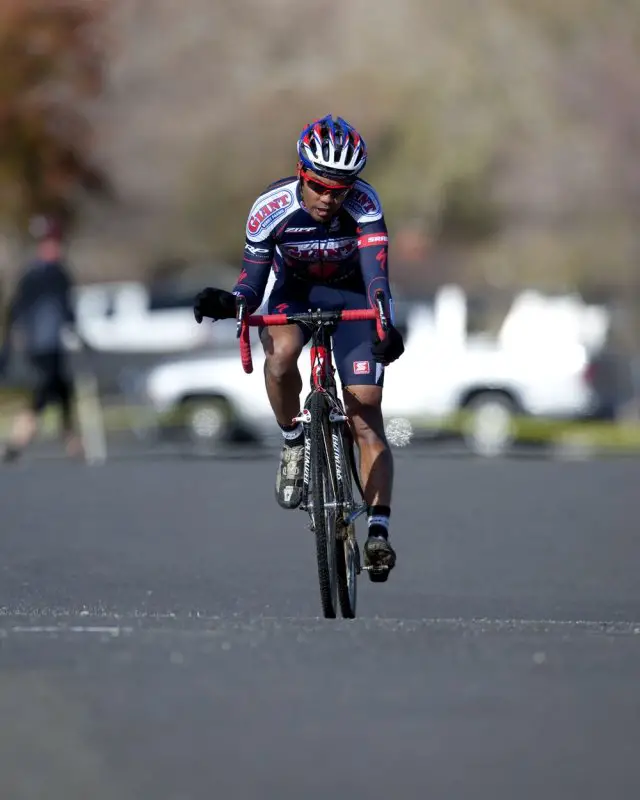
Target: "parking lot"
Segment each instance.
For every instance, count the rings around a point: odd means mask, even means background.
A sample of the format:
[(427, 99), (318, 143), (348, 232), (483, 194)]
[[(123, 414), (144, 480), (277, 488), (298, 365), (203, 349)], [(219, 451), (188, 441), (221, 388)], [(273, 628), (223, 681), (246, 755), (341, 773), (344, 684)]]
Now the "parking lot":
[(357, 621), (321, 620), (312, 541), (303, 513), (279, 510), (273, 499), (274, 454), (268, 451), (251, 457), (151, 458), (127, 451), (94, 468), (60, 461), (52, 449), (2, 471), (3, 500), (0, 653), (0, 708), (13, 725), (6, 726), (0, 753), (1, 795), (24, 798), (165, 798), (325, 796), (328, 783), (340, 786), (340, 796), (365, 797), (525, 797), (635, 798), (640, 784), (635, 748), (639, 733), (640, 616), (637, 461), (625, 459), (561, 462), (537, 458), (483, 460), (410, 448), (399, 452), (392, 532), (400, 561), (387, 585), (361, 580)]

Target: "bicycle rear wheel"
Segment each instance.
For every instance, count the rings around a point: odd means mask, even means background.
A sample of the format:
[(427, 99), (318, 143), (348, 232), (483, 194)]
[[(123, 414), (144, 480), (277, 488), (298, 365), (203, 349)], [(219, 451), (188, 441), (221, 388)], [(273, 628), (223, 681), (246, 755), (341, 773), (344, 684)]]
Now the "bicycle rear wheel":
[(325, 618), (335, 618), (337, 614), (338, 579), (336, 553), (338, 543), (336, 537), (337, 511), (337, 495), (335, 477), (335, 468), (332, 461), (332, 449), (329, 418), (329, 407), (322, 393), (313, 391), (309, 398), (307, 407), (311, 417), (309, 424), (310, 450), (310, 464), (309, 509), (315, 536), (317, 565), (322, 609)]

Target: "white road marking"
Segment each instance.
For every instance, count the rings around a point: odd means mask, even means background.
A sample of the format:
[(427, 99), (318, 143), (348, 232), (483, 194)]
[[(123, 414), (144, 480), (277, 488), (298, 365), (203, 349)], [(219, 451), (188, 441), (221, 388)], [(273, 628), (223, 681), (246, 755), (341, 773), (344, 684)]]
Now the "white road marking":
[(76, 626), (54, 625), (48, 625), (44, 626), (13, 626), (8, 630), (12, 633), (41, 634), (61, 633), (72, 632), (72, 633), (109, 635), (115, 637), (133, 632), (133, 628), (129, 627), (111, 626)]
[[(259, 626), (280, 628), (285, 625), (296, 626), (316, 626), (323, 631), (336, 627), (358, 630), (386, 630), (409, 632), (414, 629), (434, 628), (471, 631), (481, 633), (523, 631), (546, 633), (563, 630), (640, 635), (640, 620), (545, 619), (436, 617), (407, 619), (363, 616), (355, 620), (326, 620), (318, 616), (277, 616), (246, 612), (230, 614), (226, 616), (212, 616), (199, 612), (186, 613), (133, 611), (122, 613), (90, 612), (86, 610), (48, 609), (30, 611), (0, 607), (0, 619), (5, 616), (5, 625), (0, 624), (0, 638), (5, 638), (10, 634), (75, 634), (120, 636), (138, 633), (173, 634), (214, 634), (231, 629), (252, 630)], [(93, 624), (81, 625), (76, 624), (79, 617), (90, 617)], [(138, 628), (125, 623), (136, 620), (144, 624)], [(17, 624), (21, 619), (28, 620), (30, 624)], [(169, 626), (162, 624), (169, 620), (176, 624)], [(102, 620), (111, 624), (98, 624)], [(42, 619), (43, 624), (33, 624)], [(120, 620), (124, 624), (112, 624)]]

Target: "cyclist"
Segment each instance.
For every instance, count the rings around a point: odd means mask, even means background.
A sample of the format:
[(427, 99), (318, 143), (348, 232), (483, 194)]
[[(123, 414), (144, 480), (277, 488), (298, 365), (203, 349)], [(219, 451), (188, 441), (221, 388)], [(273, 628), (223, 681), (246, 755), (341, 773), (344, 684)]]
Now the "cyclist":
[[(242, 271), (232, 291), (208, 287), (197, 295), (194, 306), (195, 320), (233, 318), (236, 313), (236, 297), (245, 297), (249, 313), (255, 311), (261, 303), (272, 268), (276, 277), (268, 302), (268, 313), (295, 313), (320, 308), (325, 310), (373, 308), (376, 290), (383, 289), (387, 315), (393, 324), (393, 304), (388, 275), (388, 236), (381, 203), (373, 187), (358, 177), (367, 162), (367, 146), (358, 132), (342, 118), (328, 115), (305, 126), (297, 142), (297, 174), (274, 182), (257, 198), (248, 216)], [(405, 352), (402, 336), (392, 323), (382, 342), (376, 335), (374, 322), (365, 321), (338, 325), (334, 337), (334, 355), (343, 390), (344, 404), (360, 454), (360, 469), (368, 510), (368, 537), (364, 547), (365, 564), (393, 568), (397, 557), (388, 539), (394, 461), (385, 435), (381, 405), (385, 367)], [(265, 383), (269, 400), (284, 439), (276, 482), (276, 499), (283, 508), (296, 508), (301, 502), (304, 454), (303, 424), (291, 421), (299, 414), (302, 383), (297, 361), (309, 337), (301, 326), (270, 326), (259, 331), (265, 354)]]

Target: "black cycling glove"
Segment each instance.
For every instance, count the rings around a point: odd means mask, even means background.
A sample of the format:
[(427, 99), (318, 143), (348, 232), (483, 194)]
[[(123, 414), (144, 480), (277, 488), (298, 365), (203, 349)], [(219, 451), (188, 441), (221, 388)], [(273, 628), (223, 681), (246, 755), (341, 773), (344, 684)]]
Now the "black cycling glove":
[(215, 320), (234, 318), (236, 315), (237, 296), (226, 290), (208, 287), (197, 294), (194, 303), (194, 315), (197, 323), (201, 323), (204, 317), (209, 317)]
[(404, 345), (402, 336), (398, 330), (391, 325), (385, 333), (385, 338), (381, 341), (376, 334), (372, 346), (372, 354), (375, 361), (382, 364), (387, 365), (394, 361), (402, 355), (404, 351)]

